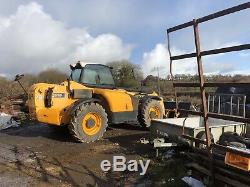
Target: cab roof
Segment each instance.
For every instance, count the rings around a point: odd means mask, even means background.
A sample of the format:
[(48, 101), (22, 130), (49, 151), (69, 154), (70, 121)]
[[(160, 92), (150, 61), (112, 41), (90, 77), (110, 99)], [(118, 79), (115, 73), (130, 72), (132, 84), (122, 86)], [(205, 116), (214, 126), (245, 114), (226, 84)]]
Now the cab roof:
[(71, 70), (76, 69), (82, 69), (83, 68), (87, 65), (98, 65), (105, 66), (110, 68), (112, 68), (103, 64), (89, 62), (85, 62), (79, 61), (78, 62), (74, 64), (70, 64), (70, 66)]

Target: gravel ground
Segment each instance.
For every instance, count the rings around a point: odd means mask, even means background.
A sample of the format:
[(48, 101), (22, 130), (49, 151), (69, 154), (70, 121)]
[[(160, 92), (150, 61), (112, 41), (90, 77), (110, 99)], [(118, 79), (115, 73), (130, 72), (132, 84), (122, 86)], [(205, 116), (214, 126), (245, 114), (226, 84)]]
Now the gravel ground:
[[(101, 171), (100, 162), (105, 159), (112, 160), (112, 155), (124, 155), (128, 159), (140, 159), (145, 158), (145, 155), (154, 154), (151, 146), (142, 144), (138, 141), (143, 137), (149, 138), (149, 132), (138, 127), (126, 124), (116, 126), (109, 128), (102, 139), (96, 142), (87, 144), (79, 143), (74, 142), (66, 130), (62, 128), (57, 128), (42, 124), (28, 124), (21, 127), (9, 129), (0, 132), (0, 186), (77, 186), (132, 186), (136, 184), (139, 186), (149, 186), (150, 182), (139, 176), (139, 173), (131, 173), (125, 172), (121, 173), (115, 172), (109, 172), (105, 173)], [(142, 184), (138, 181), (144, 181)]]

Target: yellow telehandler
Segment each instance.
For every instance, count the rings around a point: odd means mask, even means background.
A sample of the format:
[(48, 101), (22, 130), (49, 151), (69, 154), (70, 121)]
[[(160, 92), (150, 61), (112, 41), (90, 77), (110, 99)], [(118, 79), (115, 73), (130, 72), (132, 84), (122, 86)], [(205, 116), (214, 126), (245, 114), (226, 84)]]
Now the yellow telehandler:
[(76, 140), (82, 142), (92, 142), (97, 140), (102, 137), (107, 128), (108, 124), (129, 123), (138, 123), (147, 129), (150, 125), (151, 118), (162, 118), (165, 113), (163, 99), (154, 92), (152, 93), (148, 93), (134, 92), (119, 88), (116, 87), (113, 78), (111, 68), (105, 65), (77, 62), (76, 64), (70, 65), (71, 73), (68, 80), (60, 84), (55, 84), (39, 83), (32, 85), (28, 92), (28, 103), (30, 116), (37, 121), (57, 126), (67, 125), (71, 133)]

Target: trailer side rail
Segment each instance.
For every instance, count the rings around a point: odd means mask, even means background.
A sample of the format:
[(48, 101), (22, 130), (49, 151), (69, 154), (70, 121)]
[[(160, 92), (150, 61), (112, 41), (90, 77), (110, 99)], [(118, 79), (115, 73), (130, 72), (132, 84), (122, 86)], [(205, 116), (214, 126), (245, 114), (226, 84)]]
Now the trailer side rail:
[[(246, 123), (250, 124), (250, 119), (245, 117), (222, 114), (210, 112), (208, 111), (207, 100), (206, 96), (205, 87), (233, 86), (242, 87), (249, 87), (250, 83), (219, 83), (215, 82), (205, 83), (202, 60), (202, 56), (205, 56), (229, 52), (246, 50), (250, 49), (250, 44), (246, 44), (221, 48), (201, 51), (200, 39), (199, 30), (199, 24), (224, 16), (244, 10), (250, 8), (250, 2), (247, 2), (215, 13), (181, 24), (168, 29), (167, 30), (168, 50), (170, 58), (170, 71), (171, 79), (173, 83), (174, 90), (174, 94), (176, 99), (176, 107), (177, 111), (182, 112), (186, 112), (190, 114), (195, 115), (203, 116), (205, 129), (206, 138), (206, 142), (205, 142), (210, 160), (212, 165), (212, 151), (214, 147), (215, 148), (225, 150), (229, 152), (233, 150), (216, 144), (211, 142), (211, 140), (208, 121), (208, 117), (210, 117), (227, 120)], [(183, 54), (174, 56), (173, 57), (171, 53), (170, 40), (170, 33), (183, 29), (188, 27), (193, 27), (195, 47), (196, 51), (192, 53)], [(173, 61), (177, 61), (181, 59), (186, 59), (196, 57), (197, 61), (199, 82), (194, 83), (190, 83), (174, 82), (174, 78), (172, 70)], [(200, 95), (202, 103), (202, 112), (193, 111), (189, 110), (178, 109), (178, 102), (176, 88), (179, 87), (200, 87)], [(237, 154), (246, 156), (250, 159), (250, 154), (243, 153), (239, 151)], [(193, 139), (193, 137), (190, 137), (183, 134), (187, 139)], [(211, 165), (211, 171), (212, 167)]]

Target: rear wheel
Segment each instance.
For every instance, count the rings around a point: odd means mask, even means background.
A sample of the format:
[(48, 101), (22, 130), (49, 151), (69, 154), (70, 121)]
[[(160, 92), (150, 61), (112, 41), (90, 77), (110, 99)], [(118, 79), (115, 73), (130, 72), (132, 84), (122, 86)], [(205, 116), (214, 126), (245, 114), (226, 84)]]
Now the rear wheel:
[(219, 140), (219, 144), (226, 146), (229, 146), (230, 144), (230, 142), (238, 142), (239, 138), (239, 135), (237, 133), (233, 132), (225, 132), (220, 136)]
[(78, 108), (77, 108), (72, 117), (69, 125), (69, 129), (74, 138), (78, 141), (83, 142), (92, 142), (97, 140), (101, 138), (106, 130), (108, 123), (107, 115), (103, 107), (97, 103), (84, 103)]
[(149, 128), (151, 124), (151, 120), (154, 119), (158, 119), (163, 118), (163, 108), (160, 103), (160, 102), (156, 100), (149, 99), (140, 105), (139, 112), (139, 114), (138, 119), (141, 126), (145, 128)]
[[(206, 141), (206, 135), (205, 131), (203, 131), (199, 132), (196, 136), (196, 138), (201, 140)], [(195, 142), (195, 147), (199, 148), (200, 149), (205, 149), (206, 147), (206, 145), (198, 142)], [(212, 133), (210, 131), (210, 134), (211, 142), (214, 142)]]

